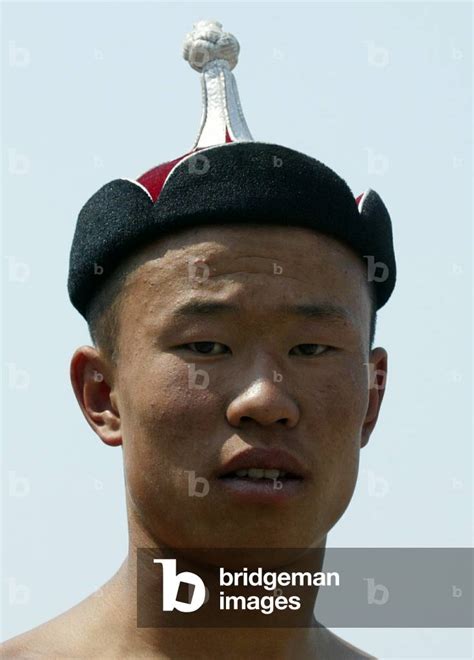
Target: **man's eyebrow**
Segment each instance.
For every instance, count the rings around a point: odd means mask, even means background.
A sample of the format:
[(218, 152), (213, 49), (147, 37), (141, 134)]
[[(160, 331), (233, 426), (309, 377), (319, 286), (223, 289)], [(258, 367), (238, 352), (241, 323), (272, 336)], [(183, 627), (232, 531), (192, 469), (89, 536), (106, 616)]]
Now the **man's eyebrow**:
[[(270, 310), (280, 314), (297, 316), (311, 320), (330, 320), (347, 323), (352, 321), (352, 316), (346, 308), (336, 304), (324, 302), (325, 303), (303, 303), (291, 305), (285, 305), (274, 308)], [(194, 317), (233, 313), (242, 313), (242, 308), (238, 305), (233, 303), (217, 301), (192, 300), (185, 303), (173, 310), (172, 315), (176, 319)]]

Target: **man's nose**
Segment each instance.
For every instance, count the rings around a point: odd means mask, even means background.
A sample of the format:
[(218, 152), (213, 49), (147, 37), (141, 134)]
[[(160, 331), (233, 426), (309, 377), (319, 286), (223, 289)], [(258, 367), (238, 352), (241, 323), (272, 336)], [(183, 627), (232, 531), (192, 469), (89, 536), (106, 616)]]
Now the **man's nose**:
[(227, 409), (227, 420), (233, 427), (241, 427), (247, 420), (252, 420), (263, 426), (267, 426), (277, 422), (289, 428), (293, 428), (299, 421), (299, 411), (298, 407), (291, 397), (287, 394), (279, 383), (273, 381), (269, 378), (261, 378), (254, 382), (245, 390), (232, 400)]

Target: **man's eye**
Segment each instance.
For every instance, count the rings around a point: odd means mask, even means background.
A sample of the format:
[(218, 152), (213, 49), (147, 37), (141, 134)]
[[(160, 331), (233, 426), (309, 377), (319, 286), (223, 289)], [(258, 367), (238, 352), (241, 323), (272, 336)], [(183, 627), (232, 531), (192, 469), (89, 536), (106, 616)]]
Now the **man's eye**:
[(324, 345), (316, 344), (301, 344), (291, 350), (300, 349), (303, 351), (300, 354), (307, 356), (315, 356), (330, 350), (330, 347)]
[(214, 350), (217, 347), (222, 347), (226, 349), (228, 348), (225, 345), (218, 342), (206, 341), (201, 342), (194, 342), (183, 345), (183, 347), (188, 348), (194, 352), (204, 355), (217, 355), (222, 354), (222, 352)]
[[(183, 348), (188, 348), (193, 352), (203, 355), (219, 355), (228, 352), (228, 347), (218, 342), (206, 341), (194, 342), (183, 345)], [(301, 351), (295, 353), (304, 356), (316, 356), (330, 350), (330, 347), (318, 344), (300, 344), (290, 351), (290, 354), (295, 354), (294, 351)], [(223, 352), (220, 348), (226, 349)]]

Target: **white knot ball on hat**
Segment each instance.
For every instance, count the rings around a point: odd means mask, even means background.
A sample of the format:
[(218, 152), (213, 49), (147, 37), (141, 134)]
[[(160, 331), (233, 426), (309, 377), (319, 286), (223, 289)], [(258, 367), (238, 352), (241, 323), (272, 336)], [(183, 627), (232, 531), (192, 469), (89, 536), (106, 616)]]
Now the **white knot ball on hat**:
[(222, 30), (222, 23), (212, 20), (202, 20), (193, 24), (193, 30), (186, 35), (183, 46), (183, 56), (196, 71), (201, 72), (206, 64), (215, 60), (221, 59), (226, 60), (231, 71), (236, 66), (240, 49), (239, 43), (233, 35)]

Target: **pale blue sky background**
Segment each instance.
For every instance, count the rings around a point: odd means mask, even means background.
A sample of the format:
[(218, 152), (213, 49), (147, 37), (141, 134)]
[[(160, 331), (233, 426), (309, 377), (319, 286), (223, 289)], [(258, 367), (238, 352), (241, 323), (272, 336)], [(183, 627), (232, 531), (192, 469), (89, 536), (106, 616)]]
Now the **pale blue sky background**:
[[(121, 563), (128, 549), (121, 449), (104, 446), (83, 419), (69, 383), (69, 360), (76, 346), (89, 342), (86, 324), (68, 301), (66, 285), (69, 249), (79, 208), (100, 186), (118, 177), (135, 178), (153, 166), (189, 151), (198, 131), (201, 114), (200, 77), (180, 56), (184, 36), (198, 19), (215, 18), (238, 37), (242, 49), (235, 73), (248, 126), (256, 140), (280, 143), (312, 155), (336, 170), (357, 195), (370, 186), (380, 193), (392, 215), (399, 281), (390, 302), (380, 311), (375, 345), (383, 345), (389, 353), (389, 379), (379, 422), (367, 447), (362, 450), (358, 485), (351, 504), (329, 537), (329, 547), (452, 547), (472, 545), (471, 310), (472, 5), (468, 3), (186, 3), (15, 3), (2, 5), (3, 149), (2, 163), (4, 312), (3, 389), (3, 639), (16, 635), (68, 609), (106, 581)], [(469, 630), (337, 630), (339, 635), (381, 658), (469, 658), (473, 652)]]

